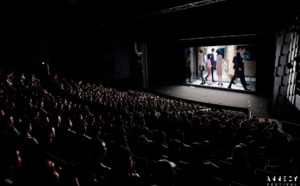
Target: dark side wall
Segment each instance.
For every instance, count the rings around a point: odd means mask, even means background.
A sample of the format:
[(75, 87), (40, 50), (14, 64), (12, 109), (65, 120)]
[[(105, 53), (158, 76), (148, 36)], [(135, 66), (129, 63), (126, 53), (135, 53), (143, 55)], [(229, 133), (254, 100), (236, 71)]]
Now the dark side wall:
[(51, 52), (51, 63), (53, 67), (53, 71), (59, 74), (59, 76), (70, 77), (77, 79), (95, 80), (99, 80), (103, 81), (108, 82), (113, 78), (113, 63), (112, 46), (113, 44), (105, 40), (103, 40), (101, 35), (96, 33), (96, 31), (92, 30), (66, 30), (66, 29), (62, 31), (58, 30), (52, 33), (51, 38), (50, 44)]
[(147, 44), (148, 52), (148, 65), (149, 85), (150, 87), (168, 84), (177, 84), (182, 83), (184, 72), (182, 69), (181, 64), (182, 59), (184, 59), (182, 50), (171, 42), (155, 41), (157, 42), (150, 42)]
[(277, 32), (276, 39), (276, 50), (275, 54), (276, 58), (274, 61), (274, 75), (273, 73), (274, 80), (274, 84), (272, 105), (272, 109), (273, 115), (282, 120), (300, 124), (300, 118), (299, 116), (300, 112), (299, 107), (296, 106), (299, 95), (300, 84), (299, 77), (300, 72), (299, 65), (299, 56), (300, 52), (299, 45), (299, 19), (295, 19), (294, 23), (288, 28)]
[(11, 69), (28, 73), (34, 73), (41, 77), (47, 76), (47, 70), (46, 65), (42, 65), (42, 62), (48, 63), (51, 76), (57, 73), (61, 77), (86, 80), (94, 82), (99, 82), (111, 85), (133, 86), (136, 82), (136, 75), (134, 72), (137, 68), (136, 55), (134, 52), (134, 45), (132, 41), (111, 36), (100, 29), (96, 27), (87, 28), (77, 27), (73, 24), (48, 22), (40, 21), (34, 21), (32, 22), (22, 20), (18, 22), (7, 22), (4, 31), (1, 35), (0, 68)]
[(43, 61), (46, 62), (49, 60), (49, 51), (48, 38), (49, 34), (46, 29), (42, 26), (36, 25), (29, 22), (27, 23), (18, 23), (14, 22), (4, 26), (3, 32), (1, 33), (0, 52), (1, 67), (8, 69), (21, 70), (25, 72), (33, 71), (42, 73), (42, 71), (46, 73), (46, 68), (43, 68), (42, 63)]
[(63, 76), (68, 76), (77, 79), (83, 79), (98, 83), (99, 82), (112, 86), (116, 86), (121, 88), (134, 86), (137, 83), (136, 78), (137, 74), (135, 72), (138, 70), (137, 57), (134, 50), (134, 42), (125, 38), (113, 37), (96, 27), (93, 28), (76, 31), (65, 33), (67, 32), (58, 32), (53, 35), (53, 39), (51, 39), (52, 58), (51, 60), (55, 69), (55, 71)]

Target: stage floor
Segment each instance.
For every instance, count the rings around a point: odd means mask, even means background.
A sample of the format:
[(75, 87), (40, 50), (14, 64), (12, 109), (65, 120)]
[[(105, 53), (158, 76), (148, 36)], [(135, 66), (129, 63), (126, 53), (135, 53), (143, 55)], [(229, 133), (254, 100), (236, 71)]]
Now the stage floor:
[[(223, 78), (222, 85), (220, 85), (220, 83), (215, 77), (215, 82), (210, 81), (206, 81), (205, 85), (200, 83), (202, 82), (201, 78), (192, 78), (191, 80), (191, 84), (186, 78), (186, 84), (196, 86), (200, 86), (210, 88), (208, 87), (215, 88), (224, 89), (228, 89), (229, 83), (230, 83), (230, 79)], [(244, 91), (253, 92), (253, 94), (256, 90), (256, 83), (255, 78), (251, 78), (247, 77), (245, 78), (247, 85), (248, 83), (247, 88), (250, 90), (244, 90), (239, 78), (237, 78), (234, 82), (236, 83), (231, 85), (231, 89), (233, 90)]]
[(250, 102), (250, 106), (251, 114), (261, 118), (272, 118), (270, 114), (269, 115), (267, 111), (268, 101), (266, 98), (256, 95), (251, 91), (237, 91), (226, 88), (222, 89), (211, 88), (204, 86), (195, 86), (192, 84), (185, 84), (181, 85), (170, 85), (158, 86), (149, 88), (152, 92), (170, 97), (173, 97), (189, 101), (195, 101), (206, 105), (221, 107), (219, 106), (231, 108), (235, 110), (243, 109), (244, 110), (248, 108)]

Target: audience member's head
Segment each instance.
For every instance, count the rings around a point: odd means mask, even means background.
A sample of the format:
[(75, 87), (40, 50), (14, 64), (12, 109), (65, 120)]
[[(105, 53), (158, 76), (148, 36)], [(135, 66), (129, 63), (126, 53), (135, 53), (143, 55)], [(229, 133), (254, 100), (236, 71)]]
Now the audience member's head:
[(175, 181), (176, 170), (175, 172), (176, 164), (173, 162), (171, 162), (165, 159), (161, 159), (157, 161), (154, 168), (154, 172), (155, 184), (159, 186), (174, 186), (176, 179)]

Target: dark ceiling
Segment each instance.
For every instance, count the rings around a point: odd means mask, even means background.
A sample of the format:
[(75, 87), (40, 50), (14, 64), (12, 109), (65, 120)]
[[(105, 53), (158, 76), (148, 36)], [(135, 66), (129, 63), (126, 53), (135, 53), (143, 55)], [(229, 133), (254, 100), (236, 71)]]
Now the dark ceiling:
[(2, 17), (7, 25), (30, 24), (41, 25), (46, 26), (52, 29), (65, 29), (74, 30), (97, 29), (106, 33), (124, 36), (135, 36), (138, 38), (150, 38), (154, 37), (163, 38), (181, 38), (206, 36), (266, 33), (276, 31), (286, 27), (299, 13), (299, 1), (286, 0), (284, 1), (268, 1), (248, 0), (244, 1), (240, 0), (207, 0), (197, 1), (187, 0), (165, 1), (161, 0), (125, 1), (121, 1), (79, 0), (28, 0), (24, 1), (10, 1), (2, 2)]

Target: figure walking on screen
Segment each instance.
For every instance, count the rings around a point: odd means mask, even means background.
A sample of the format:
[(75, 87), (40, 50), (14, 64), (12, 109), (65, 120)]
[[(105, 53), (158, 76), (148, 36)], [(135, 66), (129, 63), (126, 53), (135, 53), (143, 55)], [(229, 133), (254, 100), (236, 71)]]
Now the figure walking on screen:
[(205, 70), (205, 66), (204, 68), (205, 63), (203, 62), (205, 62), (205, 58), (204, 53), (202, 49), (200, 49), (199, 52), (199, 58), (198, 56), (199, 61), (198, 66), (199, 64), (199, 69), (201, 77), (202, 82), (201, 83), (201, 84), (205, 84), (206, 82), (204, 78), (204, 75), (203, 74)]
[(223, 68), (222, 69), (223, 65), (223, 57), (220, 51), (218, 50), (216, 50), (217, 56), (217, 60), (216, 67), (218, 79), (219, 81), (218, 85), (219, 85), (223, 86), (222, 82), (222, 78), (223, 72), (222, 74)]
[(236, 49), (237, 50), (236, 57), (235, 68), (235, 72), (233, 78), (232, 78), (228, 87), (229, 88), (231, 88), (231, 86), (236, 78), (240, 78), (240, 80), (242, 84), (244, 89), (247, 90), (251, 90), (246, 87), (247, 85), (245, 81), (244, 69), (242, 68), (244, 68), (243, 59), (241, 55), (241, 53), (244, 48), (240, 46), (237, 46)]
[(186, 78), (187, 78), (189, 83), (193, 83), (191, 81), (191, 62), (190, 53), (192, 52), (188, 51), (187, 54), (185, 63), (186, 73)]
[[(236, 56), (234, 56), (232, 61), (233, 63), (233, 68), (235, 71), (235, 69), (236, 65), (235, 67), (236, 63)], [(236, 81), (232, 82), (232, 84), (237, 84), (234, 82)], [(235, 73), (236, 72), (234, 72), (234, 73)]]
[(208, 85), (211, 85), (212, 83), (212, 74), (211, 76), (212, 72), (212, 65), (211, 61), (210, 54), (208, 54), (207, 65), (207, 75), (205, 79), (206, 80)]
[(243, 61), (242, 66), (242, 70), (244, 81), (245, 81), (247, 86), (250, 85), (246, 82), (245, 77), (245, 69), (244, 65), (245, 55), (246, 51), (247, 51), (245, 47), (242, 46), (241, 49), (241, 56), (243, 60), (242, 63)]
[[(207, 58), (210, 59), (211, 65), (211, 74), (212, 82), (216, 82), (214, 80), (214, 69), (215, 67), (214, 54), (215, 49), (213, 47), (211, 50), (211, 53), (207, 55)], [(207, 80), (208, 76), (207, 75), (205, 79)]]

